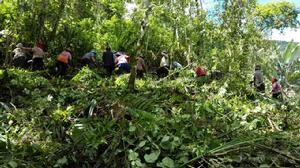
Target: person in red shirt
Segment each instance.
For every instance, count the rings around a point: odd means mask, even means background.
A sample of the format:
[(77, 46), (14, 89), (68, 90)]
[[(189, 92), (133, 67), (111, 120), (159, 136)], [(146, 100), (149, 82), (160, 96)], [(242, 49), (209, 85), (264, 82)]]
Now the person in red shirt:
[(197, 77), (201, 77), (206, 76), (206, 70), (202, 67), (196, 67), (195, 70)]

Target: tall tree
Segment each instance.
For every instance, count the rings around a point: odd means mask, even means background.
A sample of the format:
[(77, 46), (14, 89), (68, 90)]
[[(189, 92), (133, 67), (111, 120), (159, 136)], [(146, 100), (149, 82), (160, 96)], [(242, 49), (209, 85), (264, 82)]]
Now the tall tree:
[(273, 2), (262, 5), (258, 5), (256, 9), (255, 15), (256, 17), (257, 23), (256, 23), (262, 31), (270, 31), (271, 29), (275, 29), (282, 30), (288, 27), (293, 28), (298, 27), (299, 25), (298, 14), (299, 16), (300, 10), (296, 8), (295, 4), (285, 1), (281, 1), (279, 2)]
[(141, 55), (141, 52), (144, 45), (144, 39), (148, 23), (149, 16), (152, 10), (152, 7), (149, 1), (145, 1), (143, 4), (143, 8), (145, 8), (146, 9), (143, 20), (141, 21), (140, 26), (140, 34), (136, 45), (137, 51), (136, 55), (132, 55), (132, 65), (130, 77), (128, 85), (128, 87), (130, 91), (134, 91), (135, 90), (135, 86), (136, 70), (136, 66), (137, 62), (136, 61), (136, 57)]

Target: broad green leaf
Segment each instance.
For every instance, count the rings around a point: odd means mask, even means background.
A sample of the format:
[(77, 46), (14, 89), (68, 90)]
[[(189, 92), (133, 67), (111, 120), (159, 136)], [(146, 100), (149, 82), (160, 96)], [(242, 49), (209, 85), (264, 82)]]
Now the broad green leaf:
[(12, 160), (8, 162), (8, 165), (12, 168), (17, 168), (18, 166), (18, 164), (14, 161)]
[(175, 166), (174, 160), (168, 157), (165, 157), (162, 161), (162, 163), (165, 167), (170, 168), (174, 168)]
[(282, 60), (283, 58), (282, 62), (286, 62), (291, 56), (292, 55), (292, 51), (294, 47), (295, 46), (293, 42), (288, 43), (288, 46), (286, 47), (284, 52), (283, 55)]
[(300, 45), (298, 45), (298, 46), (294, 48), (290, 57), (287, 61), (288, 64), (290, 65), (294, 63), (294, 61), (296, 61), (300, 56)]
[(155, 162), (158, 158), (160, 154), (160, 151), (157, 150), (155, 151), (148, 155), (149, 154), (145, 154), (144, 157), (145, 161), (148, 163), (155, 163)]
[(138, 159), (138, 155), (139, 157), (138, 153), (134, 152), (133, 150), (129, 150), (129, 153), (128, 158), (130, 161), (134, 161)]
[(161, 141), (161, 143), (163, 143), (169, 141), (170, 137), (171, 136), (167, 136), (165, 135)]
[(271, 167), (267, 164), (263, 164), (258, 167), (260, 168), (269, 168)]
[(140, 160), (138, 160), (135, 162), (136, 166), (141, 167), (143, 167), (143, 165)]
[(145, 145), (147, 141), (143, 140), (145, 141), (141, 141), (138, 146), (140, 148), (141, 148)]
[(4, 71), (2, 70), (0, 70), (0, 79), (3, 79), (4, 77)]
[(129, 128), (129, 132), (134, 132), (136, 129), (136, 127), (132, 125), (130, 125)]
[(68, 163), (68, 161), (65, 155), (64, 157), (58, 160), (57, 161), (55, 165), (53, 166), (56, 167), (60, 167)]

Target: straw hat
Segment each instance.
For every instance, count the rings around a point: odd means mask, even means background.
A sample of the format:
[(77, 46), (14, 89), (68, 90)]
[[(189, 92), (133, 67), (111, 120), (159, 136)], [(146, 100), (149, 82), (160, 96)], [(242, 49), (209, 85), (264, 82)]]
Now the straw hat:
[(15, 46), (18, 48), (22, 48), (23, 46), (23, 44), (21, 43), (19, 43)]

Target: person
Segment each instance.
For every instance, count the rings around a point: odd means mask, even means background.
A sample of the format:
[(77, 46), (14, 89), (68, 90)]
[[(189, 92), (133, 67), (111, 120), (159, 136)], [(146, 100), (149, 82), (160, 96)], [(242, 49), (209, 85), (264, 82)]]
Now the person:
[(169, 64), (167, 56), (168, 56), (166, 52), (163, 52), (161, 53), (162, 57), (160, 63), (160, 68), (158, 70), (158, 76), (160, 77), (164, 77), (168, 76), (169, 72)]
[(184, 67), (178, 62), (176, 61), (173, 62), (173, 67), (176, 69), (180, 69)]
[(146, 73), (146, 65), (144, 60), (142, 56), (138, 56), (137, 59), (137, 78), (143, 78), (144, 76), (145, 71)]
[(36, 44), (36, 46), (42, 49), (43, 50), (45, 50), (45, 46), (44, 42), (40, 39), (39, 39)]
[(272, 77), (272, 98), (279, 99), (281, 94), (281, 87), (279, 83), (278, 82), (278, 81), (276, 77)]
[(44, 53), (43, 49), (39, 47), (36, 45), (35, 47), (31, 48), (22, 47), (23, 50), (25, 51), (32, 52), (33, 55), (32, 60), (32, 69), (33, 71), (42, 70), (44, 69), (44, 63), (43, 61)]
[(195, 68), (195, 72), (197, 76), (198, 77), (202, 77), (206, 76), (206, 72), (205, 68), (204, 68), (200, 66), (201, 67), (197, 67)]
[(210, 75), (210, 79), (213, 80), (219, 80), (223, 78), (224, 77), (224, 73), (220, 71), (216, 70), (214, 71), (212, 71)]
[(96, 58), (97, 54), (95, 49), (92, 50), (84, 55), (81, 59), (82, 65), (85, 66), (87, 65), (91, 68), (95, 68), (96, 66)]
[(261, 71), (261, 67), (260, 65), (256, 65), (255, 68), (254, 77), (253, 84), (254, 82), (254, 87), (256, 88), (258, 92), (264, 92), (265, 90), (265, 85), (263, 80), (263, 76)]
[(23, 46), (22, 43), (18, 43), (16, 46), (16, 47), (13, 51), (14, 55), (13, 60), (13, 66), (17, 68), (25, 68), (26, 66), (26, 61), (27, 63), (26, 56), (26, 55), (22, 49)]
[(71, 50), (67, 48), (64, 51), (58, 55), (57, 60), (57, 65), (56, 63), (58, 72), (57, 74), (60, 76), (65, 76), (67, 72), (68, 67), (71, 62), (72, 58), (71, 54)]
[(117, 66), (118, 70), (118, 75), (122, 75), (124, 72), (129, 73), (130, 71), (130, 66), (128, 62), (129, 58), (130, 57), (123, 52), (122, 53), (120, 52), (116, 54), (115, 65)]
[(104, 67), (106, 70), (107, 75), (110, 76), (111, 76), (114, 70), (115, 64), (114, 60), (114, 56), (113, 52), (112, 52), (110, 47), (107, 47), (105, 52), (103, 52), (103, 58), (102, 56)]

